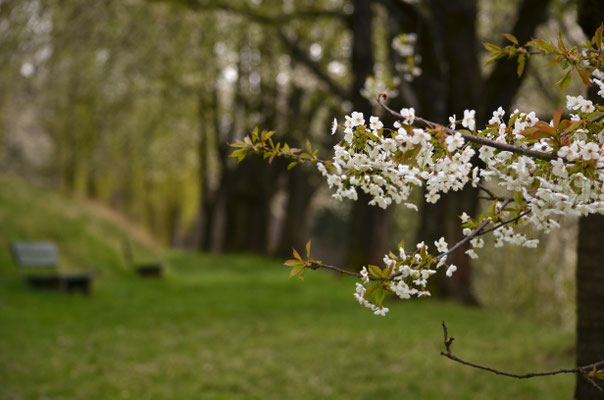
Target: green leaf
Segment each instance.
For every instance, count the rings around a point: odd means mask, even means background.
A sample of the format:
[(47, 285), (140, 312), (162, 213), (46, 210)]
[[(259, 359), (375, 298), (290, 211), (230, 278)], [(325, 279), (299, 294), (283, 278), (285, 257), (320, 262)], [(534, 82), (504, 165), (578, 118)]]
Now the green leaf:
[(548, 42), (542, 39), (535, 39), (528, 43), (529, 46), (539, 48), (549, 53), (551, 53), (555, 52), (555, 50), (553, 46)]
[(604, 23), (598, 27), (592, 40), (596, 45), (596, 46), (599, 51), (602, 47), (603, 39)]
[(504, 37), (514, 44), (519, 45), (519, 43), (516, 37), (513, 35), (509, 33), (504, 33)]
[(483, 46), (484, 46), (486, 50), (492, 53), (497, 53), (501, 51), (501, 47), (498, 46), (487, 42), (483, 42)]
[(513, 115), (508, 121), (508, 127), (510, 127), (514, 126), (515, 122), (519, 116), (521, 114), (513, 114)]
[(298, 163), (297, 161), (294, 161), (290, 163), (289, 164), (287, 168), (288, 171), (295, 167)]
[(519, 56), (518, 60), (517, 73), (517, 74), (519, 78), (522, 74), (524, 70), (526, 62), (526, 56), (523, 54)]
[(563, 78), (559, 81), (557, 83), (560, 88), (560, 89), (564, 90), (570, 83), (572, 78), (571, 75), (571, 70), (567, 71)]
[(240, 163), (246, 156), (250, 150), (249, 148), (242, 148), (232, 152), (229, 156), (230, 157), (237, 158), (238, 163)]
[(292, 259), (288, 259), (290, 260), (286, 260), (283, 264), (284, 266), (288, 266), (293, 267), (297, 265), (303, 266), (304, 264), (302, 263), (298, 260)]
[(386, 291), (382, 289), (380, 289), (376, 291), (375, 298), (375, 304), (378, 306), (382, 306), (384, 298), (385, 298)]
[(375, 277), (381, 277), (383, 276), (382, 271), (378, 266), (373, 265), (369, 265), (368, 269), (372, 276), (373, 275)]
[(292, 249), (293, 253), (293, 256), (300, 261), (303, 262), (303, 260), (299, 254), (295, 249)]
[(516, 192), (514, 195), (514, 200), (517, 205), (522, 206), (524, 201), (523, 199), (522, 192)]
[(380, 284), (376, 282), (377, 283), (372, 284), (368, 287), (364, 296), (365, 300), (369, 300), (376, 291), (377, 290), (379, 289), (381, 285)]
[(584, 70), (580, 69), (577, 70), (577, 71), (583, 82), (586, 86), (591, 87), (592, 85), (592, 84), (587, 74)]
[(558, 39), (558, 46), (561, 51), (562, 51), (566, 50), (566, 46), (565, 46), (562, 38), (562, 34), (563, 33), (559, 32)]
[(300, 273), (304, 270), (304, 269), (303, 265), (302, 267), (293, 267), (290, 272), (288, 278), (289, 279), (293, 278), (295, 276)]
[(306, 249), (307, 259), (310, 258), (311, 242), (311, 240), (309, 240), (306, 245)]

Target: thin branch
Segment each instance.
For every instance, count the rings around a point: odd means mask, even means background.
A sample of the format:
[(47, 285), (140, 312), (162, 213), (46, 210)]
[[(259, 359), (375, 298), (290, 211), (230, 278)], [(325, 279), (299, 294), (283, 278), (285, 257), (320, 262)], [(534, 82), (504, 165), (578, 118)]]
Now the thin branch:
[(475, 237), (479, 235), (482, 230), (491, 222), (490, 219), (485, 219), (476, 229), (463, 239), (458, 242), (445, 253), (440, 254), (435, 258), (439, 259), (447, 256), (457, 249), (473, 239)]
[(308, 9), (285, 13), (261, 12), (259, 9), (245, 6), (233, 7), (228, 1), (223, 3), (205, 4), (201, 1), (195, 0), (179, 0), (179, 2), (192, 9), (208, 11), (223, 11), (246, 18), (258, 23), (271, 25), (288, 23), (295, 20), (304, 19), (331, 18), (341, 19), (345, 21), (349, 19), (349, 15), (338, 10), (332, 9)]
[[(551, 153), (546, 153), (527, 149), (504, 143), (497, 142), (489, 139), (473, 135), (468, 133), (455, 130), (442, 126), (447, 133), (453, 135), (458, 133), (467, 141), (487, 146), (501, 150), (506, 151), (548, 161), (560, 158), (557, 154)], [(405, 119), (401, 114), (391, 109), (383, 103), (382, 99), (387, 99), (387, 95), (384, 93), (380, 93), (377, 100), (378, 104), (391, 115), (396, 118), (401, 120)], [(426, 126), (430, 126), (441, 125), (436, 123), (416, 116), (415, 119), (421, 122)]]
[(444, 320), (442, 323), (444, 339), (445, 351), (440, 353), (442, 355), (452, 360), (471, 367), (491, 372), (495, 374), (520, 379), (525, 379), (535, 377), (548, 376), (566, 373), (580, 373), (593, 383), (599, 390), (604, 391), (601, 387), (594, 382), (590, 377), (586, 376), (586, 372), (593, 368), (604, 364), (604, 360), (588, 365), (574, 368), (562, 369), (544, 372), (533, 372), (522, 374), (511, 373), (461, 359), (452, 353), (451, 346), (454, 338), (448, 336), (448, 331)]
[(477, 185), (478, 189), (482, 190), (490, 196), (489, 200), (502, 200), (504, 199), (497, 196), (490, 190), (485, 186), (479, 183)]
[(311, 59), (307, 52), (305, 51), (281, 29), (282, 30), (278, 30), (278, 37), (289, 50), (294, 58), (295, 58), (307, 67), (319, 80), (324, 82), (331, 90), (332, 92), (342, 100), (346, 100), (349, 96), (349, 92), (329, 76), (318, 63)]
[[(216, 4), (203, 4), (203, 2), (198, 0), (179, 0), (179, 2), (194, 10), (217, 11), (222, 11), (246, 18), (256, 23), (274, 27), (285, 25), (295, 19), (314, 19), (322, 17), (340, 18), (345, 21), (350, 20), (350, 15), (343, 13), (338, 10), (328, 10), (314, 9), (300, 10), (289, 13), (263, 13), (251, 7), (234, 7), (227, 2)], [(312, 60), (304, 50), (296, 43), (288, 37), (282, 29), (277, 30), (279, 38), (290, 51), (293, 56), (306, 66), (316, 75), (319, 80), (324, 82), (330, 88), (332, 92), (342, 100), (346, 100), (349, 96), (348, 91), (342, 87), (327, 74), (318, 63)]]
[[(435, 257), (436, 261), (450, 254), (471, 240), (479, 234), (481, 230), (485, 227), (490, 223), (490, 219), (485, 219), (471, 234), (465, 237), (460, 241), (458, 242), (446, 252), (442, 253)], [(402, 275), (404, 272), (397, 272), (384, 279), (391, 280), (397, 277)]]
[(312, 269), (317, 269), (322, 268), (331, 270), (347, 275), (353, 276), (358, 278), (362, 278), (361, 274), (346, 270), (332, 265), (320, 263), (319, 262), (311, 261), (311, 265), (309, 267)]
[(504, 221), (497, 225), (484, 231), (479, 233), (478, 237), (496, 230), (507, 224), (517, 221), (531, 212), (530, 208), (529, 210), (523, 212), (516, 217), (512, 219), (505, 221)]
[(597, 117), (592, 118), (590, 121), (591, 123), (595, 123), (600, 121), (600, 120), (604, 119), (604, 112), (603, 114)]

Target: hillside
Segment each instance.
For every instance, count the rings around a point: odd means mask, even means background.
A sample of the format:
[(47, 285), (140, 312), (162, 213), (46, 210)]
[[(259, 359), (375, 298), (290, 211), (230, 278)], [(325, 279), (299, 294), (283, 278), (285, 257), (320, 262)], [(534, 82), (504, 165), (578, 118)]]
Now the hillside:
[[(49, 240), (57, 243), (60, 255), (60, 269), (65, 270), (93, 270), (102, 281), (110, 276), (132, 273), (132, 269), (125, 258), (124, 249), (125, 243), (129, 242), (136, 259), (141, 261), (157, 259), (159, 253), (151, 240), (116, 214), (104, 207), (90, 202), (71, 199), (52, 189), (30, 185), (18, 179), (0, 176), (0, 249), (8, 250), (12, 242), (19, 241)], [(0, 276), (15, 276), (18, 271), (12, 260), (8, 251), (0, 251)]]

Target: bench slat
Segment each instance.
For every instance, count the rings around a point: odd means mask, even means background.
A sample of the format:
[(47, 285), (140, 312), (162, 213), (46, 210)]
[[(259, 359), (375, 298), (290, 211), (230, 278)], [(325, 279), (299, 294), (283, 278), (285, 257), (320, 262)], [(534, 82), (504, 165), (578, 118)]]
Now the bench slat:
[(20, 242), (12, 244), (12, 249), (14, 257), (18, 265), (22, 267), (56, 267), (58, 264), (58, 252), (55, 244), (51, 242)]

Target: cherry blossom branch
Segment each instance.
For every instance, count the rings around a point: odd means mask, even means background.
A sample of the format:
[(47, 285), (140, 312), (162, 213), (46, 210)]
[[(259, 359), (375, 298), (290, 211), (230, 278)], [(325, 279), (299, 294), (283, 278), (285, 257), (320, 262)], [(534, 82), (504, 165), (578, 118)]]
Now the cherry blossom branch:
[(435, 258), (439, 259), (449, 255), (460, 247), (472, 240), (474, 237), (479, 236), (481, 231), (491, 222), (487, 217), (476, 229), (463, 239), (457, 243), (446, 252), (439, 255)]
[(588, 372), (593, 368), (596, 368), (604, 364), (604, 360), (591, 364), (574, 368), (560, 369), (552, 371), (540, 372), (534, 372), (519, 374), (503, 371), (490, 367), (482, 365), (462, 359), (452, 353), (451, 348), (453, 342), (455, 338), (449, 336), (445, 320), (442, 323), (444, 339), (445, 351), (440, 353), (441, 355), (459, 363), (478, 369), (484, 370), (499, 375), (520, 379), (526, 379), (536, 377), (548, 376), (566, 373), (578, 373), (582, 375), (601, 391), (604, 391), (592, 378), (588, 376)]
[(362, 278), (362, 275), (358, 273), (350, 271), (331, 265), (311, 260), (309, 265), (308, 267), (315, 270), (321, 268), (332, 270), (343, 274), (353, 276), (358, 278)]
[[(483, 229), (492, 221), (489, 219), (484, 219), (477, 228), (445, 252), (438, 255), (434, 258), (437, 260), (449, 255), (474, 238), (488, 232), (493, 231), (508, 223), (513, 222), (512, 220), (500, 224), (483, 233)], [(307, 260), (307, 266), (314, 270), (322, 268), (327, 269), (347, 275), (359, 278), (363, 277), (361, 274), (340, 268), (339, 267), (312, 260)], [(377, 277), (369, 276), (369, 280), (386, 280), (391, 281), (403, 274), (401, 272), (397, 272), (385, 277)], [(502, 207), (503, 208), (512, 201), (508, 199)]]
[(530, 208), (529, 210), (523, 212), (516, 217), (509, 220), (504, 221), (497, 225), (484, 231), (479, 233), (478, 237), (496, 230), (507, 224), (512, 223), (519, 220), (523, 217), (527, 215), (531, 212)]
[[(560, 158), (557, 154), (551, 153), (546, 153), (519, 147), (506, 143), (501, 143), (485, 138), (473, 135), (466, 132), (459, 131), (443, 126), (441, 127), (449, 134), (454, 135), (458, 133), (467, 141), (491, 147), (499, 150), (506, 151), (548, 161), (554, 160)], [(401, 114), (393, 110), (382, 102), (387, 99), (387, 94), (383, 92), (378, 95), (377, 102), (382, 108), (392, 116), (403, 121), (405, 119)], [(426, 126), (430, 126), (441, 125), (420, 117), (415, 117), (415, 119), (421, 122)]]
[[(478, 235), (491, 221), (487, 218), (472, 232), (467, 236), (462, 239), (449, 249), (446, 252), (442, 253), (435, 257), (436, 260), (439, 260), (444, 257), (449, 255), (468, 242)], [(397, 277), (402, 275), (402, 272), (398, 272), (390, 275), (387, 279), (392, 280)]]
[[(457, 243), (450, 249), (446, 252), (439, 255), (435, 257), (437, 260), (449, 255), (451, 253), (468, 242), (476, 236), (478, 236), (481, 230), (490, 223), (490, 219), (485, 219), (472, 233)], [(346, 275), (353, 276), (358, 278), (362, 278), (361, 274), (346, 270), (332, 265), (326, 264), (312, 260), (308, 260), (308, 267), (315, 270), (321, 268), (332, 270)], [(392, 280), (402, 274), (399, 271), (398, 273), (394, 273), (387, 277), (377, 277), (369, 276), (369, 279), (374, 280)]]

